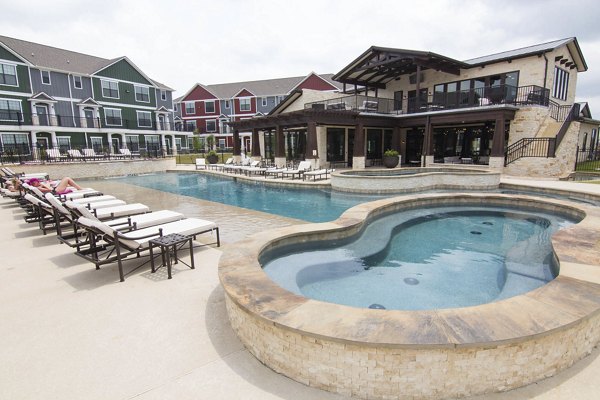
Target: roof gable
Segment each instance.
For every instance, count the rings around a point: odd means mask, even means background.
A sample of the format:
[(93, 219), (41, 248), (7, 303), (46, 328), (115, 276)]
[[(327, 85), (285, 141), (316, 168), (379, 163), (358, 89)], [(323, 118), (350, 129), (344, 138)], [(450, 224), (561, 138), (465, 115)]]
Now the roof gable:
[(107, 66), (103, 67), (94, 73), (94, 75), (137, 83), (154, 86), (154, 83), (134, 64), (126, 57), (115, 60)]
[(93, 99), (94, 98), (89, 97), (88, 98), (79, 103), (78, 105), (87, 105), (100, 106), (100, 104)]
[(33, 100), (39, 100), (53, 102), (58, 102), (53, 97), (49, 95), (44, 92), (39, 92), (37, 93), (30, 98)]
[(11, 61), (16, 62), (21, 62), (28, 63), (27, 60), (21, 57), (6, 45), (0, 41), (0, 59), (3, 60)]
[(185, 95), (179, 98), (179, 102), (199, 100), (214, 99), (218, 98), (207, 88), (207, 87), (198, 83), (190, 89)]
[(253, 97), (254, 95), (254, 94), (245, 88), (243, 88), (237, 93), (232, 97)]
[(338, 90), (338, 88), (333, 85), (326, 80), (315, 73), (311, 72), (308, 76), (291, 90), (298, 89), (302, 89), (323, 90)]

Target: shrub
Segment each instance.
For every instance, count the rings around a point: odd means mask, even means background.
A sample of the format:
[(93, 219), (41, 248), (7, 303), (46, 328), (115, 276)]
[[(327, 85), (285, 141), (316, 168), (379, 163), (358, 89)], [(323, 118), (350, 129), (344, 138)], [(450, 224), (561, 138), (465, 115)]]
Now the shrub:
[(399, 152), (395, 150), (389, 149), (384, 152), (384, 156), (389, 157), (394, 157), (399, 155)]

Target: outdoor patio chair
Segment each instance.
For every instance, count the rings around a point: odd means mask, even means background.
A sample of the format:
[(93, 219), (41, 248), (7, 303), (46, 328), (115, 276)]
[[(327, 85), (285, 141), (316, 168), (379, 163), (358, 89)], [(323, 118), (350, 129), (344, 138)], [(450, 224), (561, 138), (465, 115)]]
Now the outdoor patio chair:
[(231, 157), (227, 159), (225, 163), (217, 164), (208, 164), (208, 166), (210, 169), (219, 170), (223, 171), (224, 167), (229, 165), (233, 165), (233, 157)]
[(150, 211), (149, 207), (140, 203), (134, 203), (102, 208), (89, 209), (84, 205), (72, 203), (70, 200), (63, 203), (65, 207), (73, 212), (78, 216), (83, 216), (85, 212), (82, 210), (87, 210), (87, 212), (91, 212), (92, 215), (101, 221), (109, 219), (114, 219), (118, 217), (123, 217), (146, 213)]
[(134, 156), (134, 154), (128, 149), (130, 148), (123, 148), (119, 149), (119, 151), (122, 156), (126, 158), (133, 158)]
[(30, 194), (25, 194), (24, 199), (30, 204), (30, 208), (26, 210), (27, 214), (24, 216), (24, 220), (29, 223), (37, 222), (44, 235), (46, 235), (47, 231), (54, 227), (55, 223), (55, 219), (52, 206), (43, 200), (36, 197)]
[[(121, 283), (125, 278), (123, 262), (131, 256), (140, 257), (142, 253), (150, 249), (150, 240), (171, 234), (178, 234), (195, 238), (197, 235), (216, 232), (216, 245), (220, 246), (219, 228), (215, 223), (208, 221), (194, 218), (184, 219), (155, 226), (126, 232), (122, 232), (102, 222), (83, 217), (78, 219), (77, 223), (88, 232), (90, 239), (90, 246), (85, 249), (78, 250), (76, 254), (93, 263), (98, 270), (103, 265), (117, 263)], [(133, 269), (130, 273), (148, 262), (148, 260)]]
[(96, 160), (104, 158), (104, 156), (96, 153), (94, 149), (92, 148), (84, 148), (86, 149), (82, 149), (83, 157), (87, 160)]
[(281, 172), (282, 178), (283, 179), (287, 177), (291, 177), (293, 181), (297, 175), (298, 179), (300, 179), (305, 172), (310, 170), (311, 166), (311, 165), (310, 161), (301, 161), (296, 169), (292, 169)]
[(85, 158), (84, 156), (79, 150), (75, 149), (69, 149), (68, 151), (67, 149), (68, 156), (70, 159), (75, 160), (84, 160), (85, 162)]
[(58, 148), (50, 148), (46, 150), (46, 159), (51, 162), (53, 161), (57, 162), (59, 161), (63, 161), (67, 160), (67, 156), (62, 154)]
[(203, 169), (207, 169), (206, 159), (204, 158), (196, 158), (195, 161), (195, 168), (196, 170)]
[(303, 181), (307, 179), (305, 178), (312, 178), (314, 182), (318, 179), (327, 179), (327, 177), (335, 170), (331, 169), (318, 169), (320, 170), (307, 171), (302, 174)]

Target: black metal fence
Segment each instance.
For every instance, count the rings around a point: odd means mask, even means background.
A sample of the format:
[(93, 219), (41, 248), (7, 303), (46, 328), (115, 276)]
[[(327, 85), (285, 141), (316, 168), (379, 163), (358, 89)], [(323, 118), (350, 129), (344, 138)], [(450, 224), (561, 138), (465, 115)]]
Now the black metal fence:
[(505, 159), (505, 166), (523, 157), (554, 157), (556, 148), (556, 138), (523, 138), (509, 146), (507, 149)]
[(0, 163), (5, 164), (68, 162), (81, 162), (111, 160), (136, 159), (147, 159), (162, 158), (173, 155), (173, 149), (155, 144), (147, 143), (145, 147), (125, 150), (115, 149), (109, 147), (95, 146), (92, 148), (80, 148), (60, 147), (48, 148), (41, 146), (31, 146), (27, 144), (6, 144), (0, 147)]
[(578, 146), (576, 156), (575, 171), (595, 172), (600, 174), (600, 148), (590, 149), (580, 149)]

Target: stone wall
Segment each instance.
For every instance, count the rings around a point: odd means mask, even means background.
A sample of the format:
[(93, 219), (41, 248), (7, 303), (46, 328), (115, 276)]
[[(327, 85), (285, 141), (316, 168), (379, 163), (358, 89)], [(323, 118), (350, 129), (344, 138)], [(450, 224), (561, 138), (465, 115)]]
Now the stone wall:
[(75, 179), (100, 178), (160, 172), (175, 168), (176, 162), (175, 158), (170, 158), (147, 160), (116, 160), (97, 162), (93, 161), (73, 163), (56, 163), (34, 164), (25, 164), (9, 166), (14, 172), (21, 173), (47, 173), (52, 179), (59, 179), (66, 176), (69, 176)]
[(600, 336), (600, 316), (584, 320), (568, 329), (521, 342), (495, 346), (424, 348), (377, 347), (340, 342), (304, 335), (264, 321), (242, 310), (227, 295), (226, 302), (230, 322), (237, 335), (252, 354), (275, 371), (306, 385), (333, 392), (365, 399), (431, 399), (463, 397), (496, 391), (504, 391), (523, 386), (551, 376), (591, 353)]

